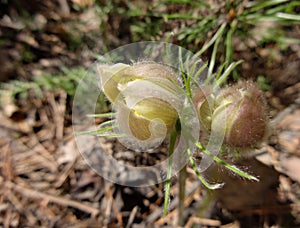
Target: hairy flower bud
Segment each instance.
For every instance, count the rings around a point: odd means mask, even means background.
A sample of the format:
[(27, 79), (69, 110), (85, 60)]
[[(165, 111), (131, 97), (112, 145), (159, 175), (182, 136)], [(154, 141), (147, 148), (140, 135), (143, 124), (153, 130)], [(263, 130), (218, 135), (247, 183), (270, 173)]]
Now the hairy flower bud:
[(117, 113), (118, 131), (127, 135), (131, 135), (140, 140), (155, 140), (155, 138), (164, 138), (172, 129), (178, 117), (177, 110), (171, 105), (172, 101), (176, 101), (178, 90), (174, 84), (181, 87), (182, 84), (175, 74), (167, 67), (153, 62), (141, 62), (133, 65), (117, 64), (110, 66), (103, 66), (99, 67), (99, 71), (102, 90), (108, 98), (115, 106)]
[(211, 128), (216, 131), (221, 130), (225, 130), (224, 143), (230, 146), (246, 148), (247, 147), (254, 147), (260, 144), (264, 139), (268, 130), (268, 120), (266, 110), (266, 103), (263, 94), (257, 85), (249, 81), (242, 81), (235, 85), (222, 89), (216, 98), (216, 108), (213, 114)]
[[(150, 138), (152, 133), (155, 131), (159, 134), (162, 133), (167, 133), (163, 131), (170, 132), (177, 118), (177, 113), (175, 109), (168, 103), (158, 98), (148, 98), (150, 99), (145, 99), (135, 105), (131, 110), (129, 118), (129, 126), (132, 133), (135, 137), (141, 140), (146, 140)], [(156, 128), (151, 130), (150, 126)], [(162, 129), (165, 127), (167, 129)]]
[(151, 62), (141, 62), (135, 64), (131, 66), (126, 64), (120, 63), (112, 65), (102, 65), (98, 68), (100, 76), (101, 86), (105, 94), (113, 104), (119, 94), (121, 90), (127, 87), (130, 82), (137, 80), (147, 80), (156, 79), (170, 80), (176, 83), (181, 86), (182, 84), (176, 75), (169, 69), (167, 67), (157, 63)]
[(121, 75), (122, 77), (121, 71), (122, 73), (125, 69), (130, 67), (129, 65), (121, 63), (116, 63), (118, 64), (110, 65), (99, 65), (97, 69), (100, 77), (100, 85), (102, 90), (108, 99), (113, 103), (120, 92), (118, 88), (119, 83), (124, 84), (130, 81), (134, 80), (134, 78), (132, 77), (122, 78)]

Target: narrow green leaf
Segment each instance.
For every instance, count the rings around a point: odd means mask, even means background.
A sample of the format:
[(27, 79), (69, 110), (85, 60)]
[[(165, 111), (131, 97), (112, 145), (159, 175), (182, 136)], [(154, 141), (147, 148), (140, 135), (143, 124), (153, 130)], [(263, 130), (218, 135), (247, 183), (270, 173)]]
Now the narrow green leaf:
[(279, 12), (276, 14), (276, 17), (283, 19), (291, 20), (300, 21), (300, 15), (291, 14)]
[(78, 135), (100, 135), (109, 131), (113, 130), (114, 128), (114, 126), (111, 126), (107, 127), (100, 129), (89, 131), (83, 131), (78, 133)]
[(227, 79), (230, 74), (233, 70), (234, 69), (240, 64), (244, 61), (243, 60), (239, 60), (241, 61), (231, 63), (229, 66), (230, 67), (227, 67), (225, 71), (218, 79), (214, 84), (214, 89), (218, 87), (225, 82), (226, 82)]
[(190, 163), (198, 178), (205, 187), (212, 190), (222, 188), (224, 185), (224, 183), (221, 183), (211, 184), (206, 181), (204, 177), (203, 178), (199, 171), (192, 156), (190, 149), (187, 150), (187, 151), (189, 158)]
[[(221, 31), (218, 35), (218, 36), (214, 44), (213, 51), (211, 56), (209, 65), (208, 70), (208, 76), (206, 77), (210, 77), (212, 74), (215, 64), (216, 60), (216, 56), (217, 54), (220, 41), (221, 41), (225, 26), (224, 26)], [(225, 25), (224, 23), (223, 25)]]
[(221, 35), (222, 37), (222, 35), (227, 24), (228, 23), (223, 23), (213, 37), (205, 44), (203, 46), (195, 55), (195, 57), (198, 57), (202, 55)]
[(115, 113), (111, 112), (112, 113), (107, 113), (93, 114), (88, 114), (87, 117), (95, 118), (100, 117), (98, 118), (103, 118), (114, 117), (115, 115)]
[[(193, 73), (193, 80), (195, 81), (199, 81), (197, 80), (201, 74), (206, 68), (208, 65), (207, 63), (206, 63), (202, 65), (194, 75)], [(197, 64), (196, 62), (195, 64)]]
[(228, 66), (227, 64), (231, 63), (233, 59), (233, 44), (232, 39), (233, 29), (231, 26), (231, 29), (229, 29), (226, 35), (226, 39), (225, 43), (226, 49), (225, 58), (225, 62), (227, 62), (226, 67)]
[(203, 146), (200, 142), (196, 142), (195, 145), (203, 152), (207, 155), (213, 158), (214, 160), (214, 161), (228, 169), (242, 177), (246, 178), (250, 180), (259, 181), (259, 179), (241, 170), (235, 166), (228, 163), (224, 161), (218, 157), (214, 155)]
[(258, 1), (252, 2), (248, 2), (247, 7), (246, 5), (246, 10), (244, 10), (244, 13), (247, 14), (254, 12), (256, 12), (262, 9), (276, 5), (290, 1), (288, 0), (267, 0), (269, 1), (264, 1), (256, 2)]
[(101, 134), (97, 135), (98, 137), (105, 138), (121, 138), (127, 136), (124, 134), (118, 134), (110, 133), (108, 134)]

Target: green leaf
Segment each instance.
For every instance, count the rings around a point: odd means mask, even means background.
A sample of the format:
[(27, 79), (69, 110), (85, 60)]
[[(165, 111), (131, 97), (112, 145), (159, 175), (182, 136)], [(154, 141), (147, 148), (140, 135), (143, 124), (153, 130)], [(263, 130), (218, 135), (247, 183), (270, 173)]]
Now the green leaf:
[(218, 157), (214, 155), (209, 151), (199, 142), (195, 142), (196, 147), (198, 147), (202, 152), (211, 157), (215, 160), (214, 161), (223, 166), (229, 170), (237, 174), (242, 177), (246, 178), (250, 180), (259, 181), (259, 179), (241, 170), (235, 166), (228, 163), (224, 161)]
[(300, 15), (291, 14), (279, 12), (277, 14), (276, 12), (276, 17), (281, 18), (279, 19), (284, 19), (291, 20), (300, 21)]
[(117, 114), (113, 112), (109, 112), (111, 113), (107, 113), (93, 114), (88, 114), (87, 117), (95, 118), (99, 117), (97, 118), (111, 118), (115, 116)]
[(217, 80), (214, 84), (214, 89), (218, 87), (224, 83), (225, 83), (227, 79), (230, 74), (237, 66), (243, 62), (243, 60), (239, 60), (241, 61), (231, 63), (225, 71)]
[(224, 183), (218, 183), (214, 184), (208, 183), (205, 179), (200, 173), (196, 165), (191, 153), (190, 149), (188, 149), (187, 152), (189, 156), (189, 159), (190, 163), (198, 178), (205, 187), (212, 190), (218, 189), (223, 187), (224, 185)]

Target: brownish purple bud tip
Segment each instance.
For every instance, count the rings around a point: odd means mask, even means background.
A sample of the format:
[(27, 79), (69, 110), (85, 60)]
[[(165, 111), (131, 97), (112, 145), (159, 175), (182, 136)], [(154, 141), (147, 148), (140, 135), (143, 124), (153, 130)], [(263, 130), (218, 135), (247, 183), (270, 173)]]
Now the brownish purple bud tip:
[(268, 119), (266, 111), (266, 103), (262, 92), (254, 82), (248, 81), (241, 81), (235, 85), (222, 89), (216, 98), (216, 109), (213, 114), (211, 128), (215, 130), (216, 128), (225, 127), (224, 143), (230, 146), (237, 147), (254, 147), (259, 145), (266, 137), (268, 130)]

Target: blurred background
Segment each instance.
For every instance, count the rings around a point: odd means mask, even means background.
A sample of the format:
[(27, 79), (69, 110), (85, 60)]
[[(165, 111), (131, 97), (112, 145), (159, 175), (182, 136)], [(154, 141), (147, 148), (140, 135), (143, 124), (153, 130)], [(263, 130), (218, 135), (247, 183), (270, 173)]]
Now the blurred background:
[[(208, 191), (200, 184), (192, 170), (188, 168), (184, 216), (185, 227), (300, 227), (300, 15), (300, 2), (283, 0), (252, 1), (212, 0), (205, 1), (173, 0), (132, 1), (120, 0), (107, 1), (101, 0), (0, 0), (0, 175), (0, 227), (176, 227), (178, 198), (178, 179), (172, 180), (169, 214), (162, 219), (164, 184), (141, 188), (119, 186), (105, 180), (90, 169), (77, 151), (73, 136), (72, 121), (72, 102), (78, 81), (101, 55), (122, 45), (140, 41), (169, 41), (196, 53), (203, 49), (201, 57), (205, 62), (215, 61), (214, 71), (225, 69), (232, 61), (245, 60), (229, 77), (229, 83), (244, 79), (255, 80), (264, 92), (268, 102), (270, 119), (272, 123), (270, 136), (262, 148), (253, 151), (253, 156), (237, 161), (238, 165), (259, 176), (261, 181), (256, 183), (243, 180), (218, 167), (208, 171), (207, 176), (219, 175), (214, 179), (226, 182), (224, 189)], [(123, 159), (131, 160), (130, 156), (120, 155)], [(143, 163), (143, 156), (137, 162)]]

